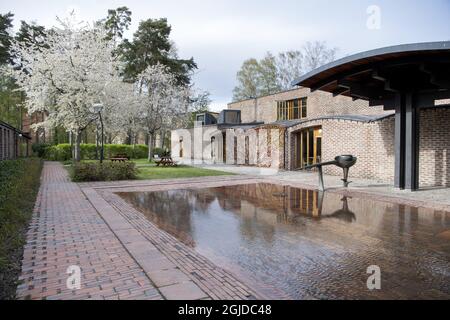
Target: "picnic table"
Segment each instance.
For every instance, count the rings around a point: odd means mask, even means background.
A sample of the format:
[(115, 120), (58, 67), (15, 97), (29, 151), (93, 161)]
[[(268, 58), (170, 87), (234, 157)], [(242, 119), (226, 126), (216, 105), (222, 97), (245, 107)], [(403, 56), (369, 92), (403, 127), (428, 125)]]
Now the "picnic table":
[(164, 156), (163, 157), (156, 159), (155, 160), (156, 166), (160, 167), (159, 166), (161, 165), (165, 167), (166, 166), (172, 166), (174, 167), (178, 165), (173, 161), (172, 157)]
[(124, 162), (129, 161), (129, 159), (127, 155), (125, 154), (117, 154), (116, 156), (110, 159), (113, 162)]

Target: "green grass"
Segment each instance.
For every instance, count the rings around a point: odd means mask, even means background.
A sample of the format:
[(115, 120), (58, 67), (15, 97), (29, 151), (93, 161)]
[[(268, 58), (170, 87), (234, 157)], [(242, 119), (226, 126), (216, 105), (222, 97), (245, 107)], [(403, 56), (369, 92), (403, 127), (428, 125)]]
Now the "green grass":
[(180, 166), (174, 167), (158, 167), (154, 166), (150, 167), (139, 167), (138, 179), (142, 180), (157, 179), (165, 179), (188, 178), (195, 177), (216, 176), (231, 175), (233, 174), (221, 171), (199, 168), (188, 166)]
[[(140, 180), (167, 179), (187, 178), (196, 177), (216, 176), (233, 175), (232, 173), (214, 170), (193, 167), (184, 165), (180, 165), (176, 167), (157, 167), (154, 161), (150, 162), (146, 159), (132, 159), (131, 161), (135, 163), (139, 171), (137, 178)], [(72, 169), (71, 163), (63, 163), (66, 165), (66, 169), (71, 173), (73, 172)], [(89, 163), (98, 162), (98, 160), (84, 160), (81, 162)]]
[(40, 174), (42, 167), (42, 160), (31, 158), (25, 159), (6, 161), (0, 161), (0, 300), (7, 299), (14, 299), (18, 276), (21, 270), (21, 261), (23, 253), (23, 246), (25, 243), (25, 235), (28, 224), (31, 217), (40, 183)]

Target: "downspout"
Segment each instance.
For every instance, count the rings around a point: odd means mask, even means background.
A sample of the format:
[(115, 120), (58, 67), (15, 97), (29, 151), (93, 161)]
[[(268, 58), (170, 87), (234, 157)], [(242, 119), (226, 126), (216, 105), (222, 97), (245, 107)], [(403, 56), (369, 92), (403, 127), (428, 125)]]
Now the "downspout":
[(284, 155), (283, 159), (284, 165), (284, 170), (289, 171), (286, 167), (287, 153), (288, 147), (287, 149), (288, 143), (288, 131), (285, 127), (284, 130), (284, 149), (283, 151)]
[(255, 97), (254, 99), (254, 103), (255, 117), (254, 116), (255, 122), (258, 122), (258, 104), (257, 99), (259, 98)]

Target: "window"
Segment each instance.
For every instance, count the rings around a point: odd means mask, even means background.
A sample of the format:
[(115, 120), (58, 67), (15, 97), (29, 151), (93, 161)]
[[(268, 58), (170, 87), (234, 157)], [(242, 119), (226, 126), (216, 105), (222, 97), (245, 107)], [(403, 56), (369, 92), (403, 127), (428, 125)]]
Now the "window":
[(226, 112), (225, 113), (225, 123), (230, 124), (236, 124), (240, 123), (240, 117), (239, 119), (240, 113), (241, 112), (233, 111), (228, 111)]
[(301, 98), (301, 114), (302, 112), (301, 118), (307, 118), (307, 98), (303, 98), (302, 100)]
[(197, 122), (201, 122), (203, 126), (204, 124), (205, 126), (205, 115), (203, 114), (199, 115), (197, 115), (197, 119), (196, 120)]
[(301, 98), (287, 101), (277, 101), (277, 116), (278, 120), (293, 120), (302, 119), (307, 117), (307, 98)]

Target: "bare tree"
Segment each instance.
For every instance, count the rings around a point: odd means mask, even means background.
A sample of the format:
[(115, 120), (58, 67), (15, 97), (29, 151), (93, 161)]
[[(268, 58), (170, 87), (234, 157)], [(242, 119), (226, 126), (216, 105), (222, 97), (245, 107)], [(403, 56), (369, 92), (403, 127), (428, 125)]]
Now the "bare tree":
[(304, 74), (336, 59), (337, 48), (331, 48), (327, 46), (326, 42), (314, 41), (305, 43), (300, 50), (282, 52), (275, 56), (268, 52), (264, 58), (259, 61), (253, 58), (246, 60), (237, 74), (237, 79), (238, 83), (233, 92), (235, 101), (263, 95), (272, 94), (282, 90), (286, 90), (292, 88), (292, 82)]
[(315, 41), (313, 42), (307, 42), (303, 47), (303, 57), (304, 61), (303, 62), (304, 72), (308, 72), (335, 60), (338, 49), (336, 48), (329, 48), (325, 42)]

